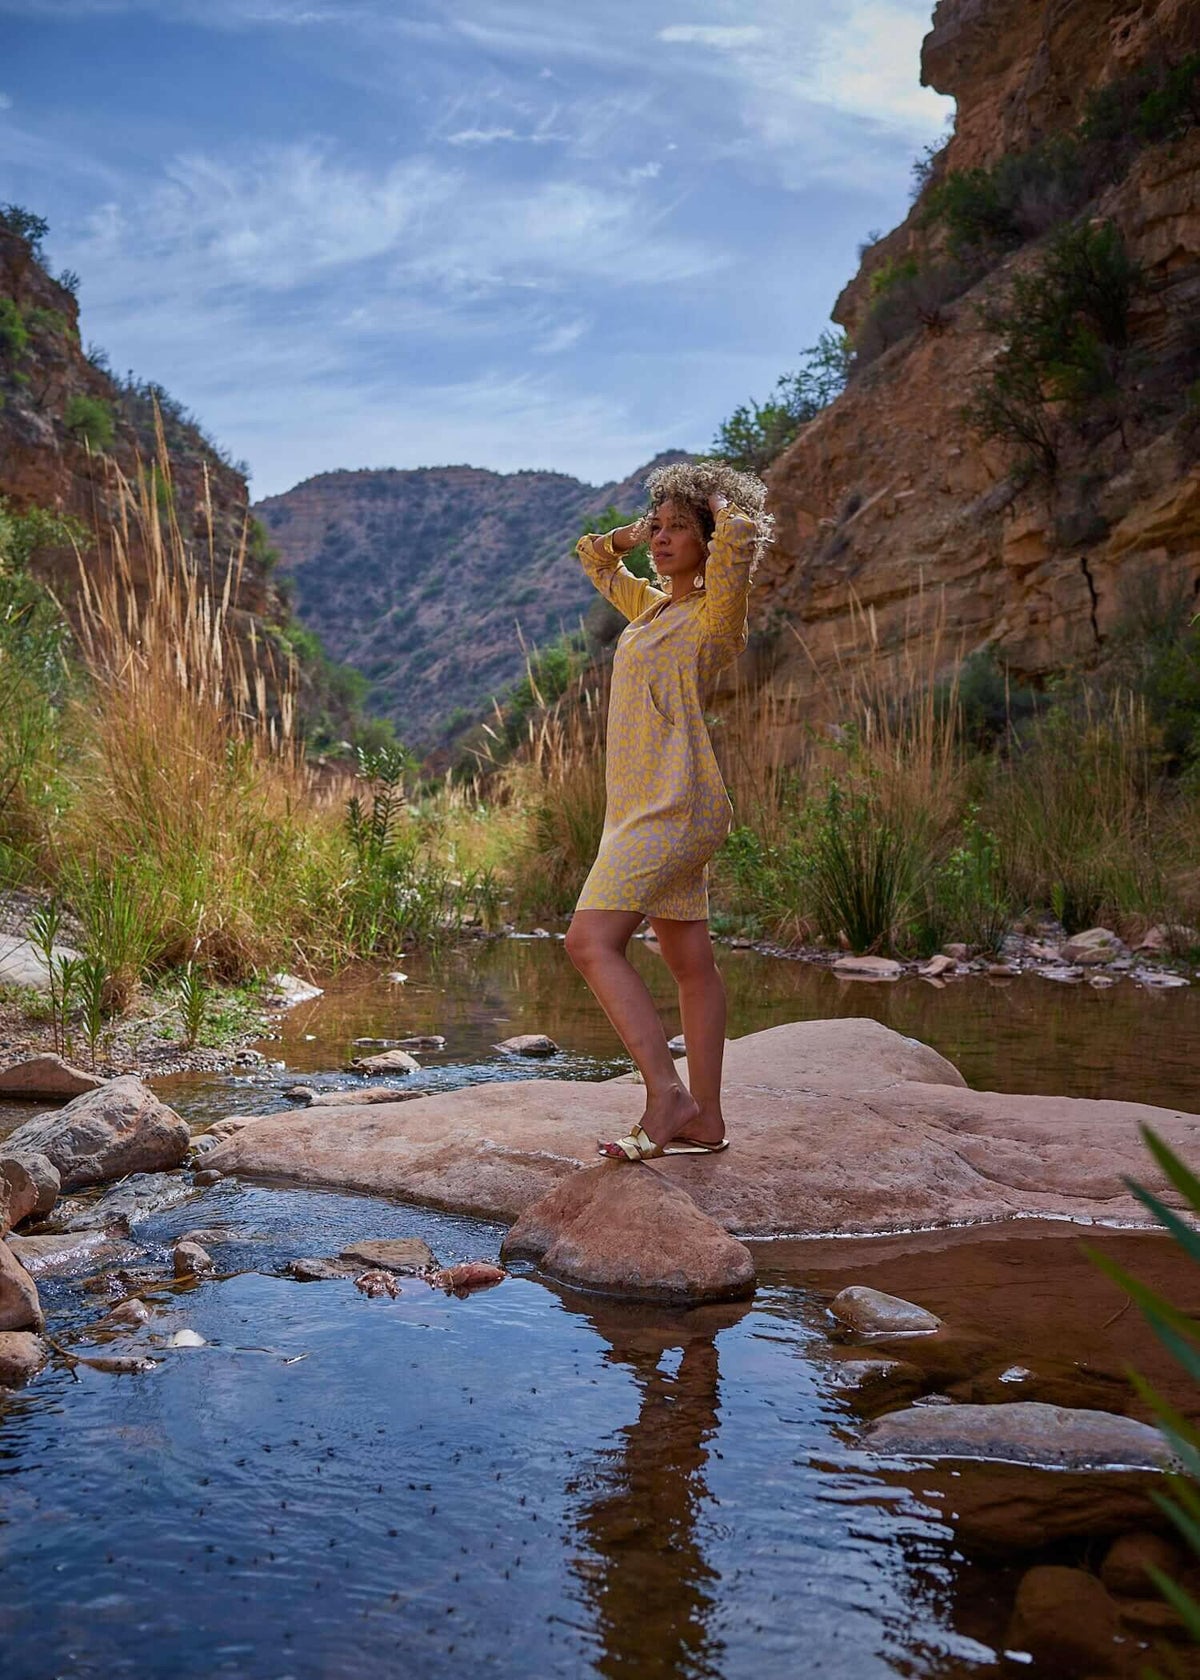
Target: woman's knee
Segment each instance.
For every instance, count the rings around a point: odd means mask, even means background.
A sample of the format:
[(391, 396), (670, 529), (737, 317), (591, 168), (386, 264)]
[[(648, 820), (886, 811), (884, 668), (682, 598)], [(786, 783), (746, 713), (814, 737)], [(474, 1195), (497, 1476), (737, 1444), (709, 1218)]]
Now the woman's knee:
[(577, 969), (583, 971), (594, 964), (597, 958), (605, 952), (605, 941), (597, 935), (596, 929), (590, 928), (577, 917), (571, 923), (566, 933), (565, 948), (567, 955)]

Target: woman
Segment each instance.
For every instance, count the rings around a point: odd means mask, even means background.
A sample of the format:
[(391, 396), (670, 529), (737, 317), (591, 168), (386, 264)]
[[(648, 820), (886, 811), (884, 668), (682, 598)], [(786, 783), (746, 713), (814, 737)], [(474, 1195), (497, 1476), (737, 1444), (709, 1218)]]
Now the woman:
[[(746, 646), (748, 596), (754, 564), (771, 528), (762, 482), (715, 461), (670, 465), (650, 475), (650, 515), (604, 536), (584, 536), (576, 549), (593, 584), (631, 622), (621, 634), (614, 658), (607, 731), (606, 820), (598, 854), (578, 902), (565, 945), (643, 1076), (646, 1110), (628, 1136), (599, 1146), (609, 1158), (638, 1161), (670, 1154), (708, 1154), (727, 1148), (720, 1100), (726, 1013), (724, 987), (714, 962), (707, 922), (707, 863), (728, 833), (732, 811), (704, 723), (703, 706), (715, 678)], [(678, 987), (691, 1091), (682, 1086), (651, 996), (626, 955), (628, 940), (647, 918)], [(646, 538), (662, 588), (635, 577), (619, 558)]]

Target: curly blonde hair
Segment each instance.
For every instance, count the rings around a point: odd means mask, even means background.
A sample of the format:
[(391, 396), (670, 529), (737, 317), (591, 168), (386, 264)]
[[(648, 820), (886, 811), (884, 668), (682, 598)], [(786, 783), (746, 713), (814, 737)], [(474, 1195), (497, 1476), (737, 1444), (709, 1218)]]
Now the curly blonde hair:
[(723, 495), (751, 520), (756, 530), (751, 576), (756, 568), (765, 547), (773, 539), (774, 517), (766, 511), (767, 488), (757, 476), (737, 470), (725, 461), (707, 458), (670, 464), (654, 470), (645, 481), (652, 513), (666, 501), (673, 501), (691, 514), (703, 539), (707, 541), (714, 529), (714, 517), (708, 504), (709, 497), (715, 494)]

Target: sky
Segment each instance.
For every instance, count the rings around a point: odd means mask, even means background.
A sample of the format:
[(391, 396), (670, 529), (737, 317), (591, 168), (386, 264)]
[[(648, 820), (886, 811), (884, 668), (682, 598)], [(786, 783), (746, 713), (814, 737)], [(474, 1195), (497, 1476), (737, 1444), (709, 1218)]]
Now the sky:
[(50, 267), (78, 272), (83, 341), (104, 348), (115, 369), (163, 384), (251, 473), (254, 496), (272, 495), (331, 468), (472, 464), (502, 470), (552, 468), (597, 484), (624, 477), (663, 448), (705, 449), (738, 403), (763, 398), (822, 331), (865, 239), (900, 222), (908, 208), (912, 160), (947, 134), (954, 103), (919, 85), (919, 51), (931, 0), (0, 0), (0, 197), (47, 217)]

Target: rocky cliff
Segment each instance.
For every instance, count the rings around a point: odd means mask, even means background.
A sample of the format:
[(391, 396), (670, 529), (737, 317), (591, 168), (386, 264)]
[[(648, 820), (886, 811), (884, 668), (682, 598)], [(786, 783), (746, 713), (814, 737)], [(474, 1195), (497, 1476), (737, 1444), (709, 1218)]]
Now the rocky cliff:
[[(962, 412), (1005, 348), (983, 314), (1042, 262), (1051, 231), (992, 254), (957, 297), (915, 299), (907, 329), (859, 370), (842, 395), (806, 427), (768, 472), (779, 536), (762, 569), (754, 609), (759, 630), (775, 634), (775, 684), (793, 691), (792, 727), (797, 728), (836, 669), (853, 671), (867, 656), (927, 666), (988, 645), (1015, 675), (1036, 681), (1071, 666), (1095, 663), (1135, 599), (1200, 594), (1200, 329), (1200, 133), (1193, 114), (1170, 138), (1140, 142), (1073, 220), (1115, 227), (1141, 276), (1130, 309), (1120, 385), (1088, 424), (1061, 425), (1054, 472), (1039, 476), (1018, 473), (1000, 441), (985, 441)], [(1174, 64), (1200, 43), (1200, 4), (1183, 0), (939, 0), (922, 54), (922, 79), (959, 102), (954, 135), (926, 170), (923, 188), (902, 226), (864, 251), (862, 269), (839, 298), (833, 317), (861, 344), (873, 306), (894, 276), (921, 272), (947, 258), (947, 233), (929, 217), (930, 196), (956, 171), (985, 171), (1077, 130), (1088, 94), (1152, 64)]]
[(357, 666), (371, 681), (371, 707), (394, 721), (404, 741), (428, 748), (456, 714), (477, 713), (522, 675), (526, 648), (576, 629), (594, 594), (572, 554), (575, 538), (611, 504), (630, 512), (644, 504), (642, 481), (652, 465), (679, 458), (669, 451), (623, 482), (594, 487), (563, 474), (530, 471), (504, 474), (467, 466), (324, 473), (254, 507), (282, 554), (282, 569), (295, 578), (297, 612), (302, 622), (317, 629), (334, 657)]

